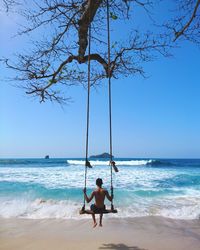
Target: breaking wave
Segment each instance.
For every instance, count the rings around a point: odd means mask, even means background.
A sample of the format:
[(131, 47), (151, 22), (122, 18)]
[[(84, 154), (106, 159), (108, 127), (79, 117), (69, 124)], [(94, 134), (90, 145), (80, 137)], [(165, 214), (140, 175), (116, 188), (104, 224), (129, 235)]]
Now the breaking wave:
[[(41, 219), (84, 219), (89, 217), (85, 216), (80, 217), (79, 212), (82, 206), (81, 202), (73, 202), (69, 200), (62, 200), (58, 201), (49, 199), (50, 200), (45, 200), (39, 198), (31, 201), (24, 199), (17, 199), (6, 201), (1, 201), (2, 206), (0, 206), (0, 217), (5, 218), (18, 218)], [(113, 217), (128, 218), (132, 217), (153, 216), (162, 216), (170, 218), (181, 219), (199, 219), (199, 211), (200, 207), (199, 198), (195, 197), (188, 198), (184, 197), (178, 197), (174, 199), (164, 199), (166, 200), (159, 199), (155, 202), (140, 200), (131, 204), (133, 205), (120, 206), (117, 203), (118, 215), (107, 215), (107, 217)]]
[[(121, 166), (138, 166), (152, 164), (153, 160), (117, 160), (115, 161), (116, 165)], [(102, 166), (109, 165), (109, 161), (97, 160), (91, 160), (90, 162), (92, 166)], [(67, 160), (68, 164), (73, 165), (85, 165), (85, 161), (83, 160)]]

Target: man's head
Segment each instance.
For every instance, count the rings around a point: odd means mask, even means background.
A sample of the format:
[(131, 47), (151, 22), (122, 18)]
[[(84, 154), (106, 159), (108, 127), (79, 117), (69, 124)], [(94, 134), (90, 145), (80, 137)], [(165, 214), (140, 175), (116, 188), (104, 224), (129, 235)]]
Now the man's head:
[(97, 178), (96, 181), (96, 185), (99, 187), (101, 187), (103, 183), (102, 179), (101, 178)]

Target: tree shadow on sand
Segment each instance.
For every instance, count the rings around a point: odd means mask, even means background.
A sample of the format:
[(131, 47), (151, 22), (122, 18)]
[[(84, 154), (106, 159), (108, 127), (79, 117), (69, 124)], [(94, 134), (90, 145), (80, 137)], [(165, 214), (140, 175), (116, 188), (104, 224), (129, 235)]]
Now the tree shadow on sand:
[(103, 244), (103, 246), (99, 247), (99, 249), (110, 250), (108, 249), (113, 250), (148, 250), (146, 249), (139, 248), (136, 246), (128, 246), (124, 244), (120, 243), (122, 244), (115, 244), (109, 243), (111, 244)]

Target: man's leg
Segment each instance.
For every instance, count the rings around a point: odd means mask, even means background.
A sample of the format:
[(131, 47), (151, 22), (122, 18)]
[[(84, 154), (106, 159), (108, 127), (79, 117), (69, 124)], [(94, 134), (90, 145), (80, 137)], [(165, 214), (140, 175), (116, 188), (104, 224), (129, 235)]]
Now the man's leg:
[(102, 222), (103, 214), (100, 214), (100, 217), (99, 226), (103, 227), (102, 226)]
[(93, 212), (92, 217), (94, 223), (93, 227), (96, 227), (97, 225), (95, 215)]

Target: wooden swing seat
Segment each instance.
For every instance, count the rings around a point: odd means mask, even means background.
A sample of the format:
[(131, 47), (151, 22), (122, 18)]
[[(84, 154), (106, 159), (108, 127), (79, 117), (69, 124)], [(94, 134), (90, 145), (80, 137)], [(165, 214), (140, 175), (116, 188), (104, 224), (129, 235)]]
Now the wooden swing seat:
[(119, 212), (115, 209), (111, 210), (112, 209), (106, 209), (104, 210), (100, 211), (102, 212), (95, 212), (91, 210), (81, 210), (79, 211), (80, 215), (85, 214), (106, 214), (113, 213), (117, 213)]

